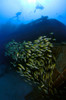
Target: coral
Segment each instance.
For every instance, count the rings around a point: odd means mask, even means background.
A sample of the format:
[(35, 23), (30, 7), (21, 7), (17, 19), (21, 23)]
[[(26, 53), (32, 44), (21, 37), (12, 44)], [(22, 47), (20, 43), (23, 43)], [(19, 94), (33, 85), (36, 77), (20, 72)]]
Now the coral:
[(34, 40), (34, 42), (29, 41), (27, 42), (23, 41), (25, 42), (21, 43), (20, 42), (18, 43), (13, 40), (14, 41), (10, 42), (6, 45), (6, 56), (9, 56), (11, 60), (11, 63), (13, 66), (21, 76), (25, 76), (27, 81), (28, 79), (32, 84), (32, 82), (36, 84), (38, 88), (46, 93), (47, 93), (50, 86), (52, 89), (52, 78), (53, 70), (55, 66), (55, 58), (52, 51), (53, 45), (51, 41), (53, 40), (50, 38), (45, 37), (47, 36), (41, 36), (36, 40)]

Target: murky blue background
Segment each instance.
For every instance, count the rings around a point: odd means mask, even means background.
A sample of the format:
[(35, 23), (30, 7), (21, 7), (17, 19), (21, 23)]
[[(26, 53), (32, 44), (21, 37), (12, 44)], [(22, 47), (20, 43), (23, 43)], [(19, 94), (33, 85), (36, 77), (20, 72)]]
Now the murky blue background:
[[(11, 22), (19, 24), (17, 23), (29, 23), (29, 22), (41, 17), (42, 16), (49, 16), (49, 18), (53, 18), (57, 19), (66, 25), (66, 0), (0, 0), (0, 24), (3, 23), (8, 22), (6, 21), (11, 21)], [(45, 8), (43, 9), (36, 9), (36, 12), (34, 12), (37, 5), (41, 5)], [(21, 12), (20, 16), (19, 14), (19, 18), (18, 21), (16, 17), (15, 17), (17, 12)]]

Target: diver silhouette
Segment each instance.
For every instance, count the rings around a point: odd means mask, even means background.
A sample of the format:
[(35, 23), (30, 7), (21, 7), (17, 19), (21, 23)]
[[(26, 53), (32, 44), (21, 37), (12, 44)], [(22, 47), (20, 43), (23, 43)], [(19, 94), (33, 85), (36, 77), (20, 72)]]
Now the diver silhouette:
[(16, 16), (11, 17), (9, 20), (9, 21), (15, 19), (13, 18), (17, 18), (17, 22), (19, 20), (19, 16), (23, 13), (22, 12), (18, 12), (17, 11)]
[(36, 10), (39, 10), (37, 9), (42, 10), (45, 9), (43, 8), (45, 7), (40, 4), (37, 4), (34, 11), (35, 14)]
[(17, 12), (15, 18), (16, 16), (18, 20), (18, 17), (23, 13), (21, 12)]

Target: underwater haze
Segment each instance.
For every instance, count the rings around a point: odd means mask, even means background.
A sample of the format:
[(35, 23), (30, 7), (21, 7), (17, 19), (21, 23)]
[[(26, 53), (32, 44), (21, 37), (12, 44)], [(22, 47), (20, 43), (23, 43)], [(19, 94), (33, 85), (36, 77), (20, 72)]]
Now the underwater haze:
[(10, 21), (10, 22), (18, 24), (19, 23), (28, 23), (41, 17), (42, 16), (48, 16), (50, 18), (54, 18), (60, 21), (64, 24), (66, 25), (66, 0), (0, 0), (0, 24), (3, 23), (8, 22), (6, 21)]
[[(66, 42), (66, 0), (0, 0), (0, 100), (25, 100), (25, 96), (31, 92), (33, 88), (33, 87), (28, 84), (25, 82), (24, 81), (22, 77), (18, 75), (15, 71), (10, 69), (10, 60), (9, 58), (5, 56), (6, 46), (7, 44), (13, 40), (15, 40), (17, 42), (21, 43), (25, 41), (29, 41), (33, 42), (34, 40), (38, 39), (38, 37), (42, 36), (46, 35), (44, 36), (50, 37), (50, 33), (54, 35), (51, 35), (55, 41), (55, 43), (60, 44), (65, 44)], [(17, 56), (19, 55), (18, 53)]]

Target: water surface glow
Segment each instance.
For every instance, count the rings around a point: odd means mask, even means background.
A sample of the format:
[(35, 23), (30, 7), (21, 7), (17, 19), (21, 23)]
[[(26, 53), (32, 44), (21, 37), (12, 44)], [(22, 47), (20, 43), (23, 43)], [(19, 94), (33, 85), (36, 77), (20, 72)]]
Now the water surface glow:
[[(0, 0), (0, 23), (3, 23), (8, 21), (8, 20), (14, 23), (27, 23), (33, 20), (35, 20), (41, 17), (42, 16), (49, 16), (49, 18), (53, 18), (57, 19), (63, 23), (66, 24), (66, 7), (65, 3), (66, 5), (66, 0)], [(36, 9), (36, 12), (34, 13), (36, 6), (39, 5), (39, 4), (43, 6), (45, 8), (43, 9)], [(21, 16), (20, 14), (18, 21), (16, 17), (13, 17), (17, 15), (15, 14), (19, 12), (21, 12)]]

